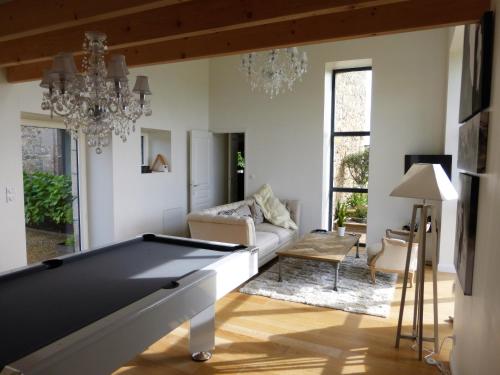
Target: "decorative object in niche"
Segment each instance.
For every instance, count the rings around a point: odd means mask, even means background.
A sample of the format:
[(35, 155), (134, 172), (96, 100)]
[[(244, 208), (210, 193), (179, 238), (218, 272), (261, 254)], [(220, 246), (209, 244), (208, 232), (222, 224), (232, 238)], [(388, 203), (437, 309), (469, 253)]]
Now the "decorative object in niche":
[(172, 160), (171, 130), (152, 129), (148, 128), (141, 128), (141, 169), (142, 173), (161, 172), (171, 172), (173, 167)]
[(168, 172), (169, 170), (168, 162), (167, 161), (163, 155), (159, 154), (158, 154), (155, 159), (151, 167), (151, 170), (157, 172)]

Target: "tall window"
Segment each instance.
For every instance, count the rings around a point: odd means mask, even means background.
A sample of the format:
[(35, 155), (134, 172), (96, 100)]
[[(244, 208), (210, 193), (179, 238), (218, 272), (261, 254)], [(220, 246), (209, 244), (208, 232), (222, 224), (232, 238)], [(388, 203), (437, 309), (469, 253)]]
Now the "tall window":
[[(333, 71), (332, 94), (332, 123), (331, 156), (330, 191), (330, 228), (334, 228), (335, 214), (335, 208), (339, 202), (347, 204), (348, 217), (347, 226), (349, 231), (365, 234), (368, 205), (368, 173), (369, 163), (371, 96), (372, 74), (371, 68), (366, 68), (345, 69)], [(364, 242), (364, 235), (361, 240)]]

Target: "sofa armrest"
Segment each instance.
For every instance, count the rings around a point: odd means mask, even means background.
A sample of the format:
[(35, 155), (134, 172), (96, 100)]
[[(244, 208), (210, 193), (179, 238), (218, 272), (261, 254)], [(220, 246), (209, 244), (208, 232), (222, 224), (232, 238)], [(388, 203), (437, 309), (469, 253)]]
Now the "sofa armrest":
[(296, 223), (298, 227), (300, 227), (300, 223), (301, 205), (299, 200), (284, 200), (283, 203), (285, 203), (290, 213), (291, 219)]
[(222, 242), (235, 243), (247, 246), (251, 246), (255, 245), (255, 226), (252, 218), (246, 217), (241, 217), (223, 216), (195, 213), (188, 214), (187, 220), (192, 238), (197, 239)]

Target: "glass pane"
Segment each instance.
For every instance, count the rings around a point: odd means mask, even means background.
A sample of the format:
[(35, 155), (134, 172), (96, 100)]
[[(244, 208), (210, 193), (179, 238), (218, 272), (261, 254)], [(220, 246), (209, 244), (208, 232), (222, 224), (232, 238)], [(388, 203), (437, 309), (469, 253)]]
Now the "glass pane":
[(363, 234), (360, 241), (362, 243), (366, 243), (366, 234), (368, 206), (368, 193), (355, 193), (333, 192), (332, 199), (332, 206), (333, 228), (334, 230), (336, 228), (335, 221), (336, 216), (335, 215), (337, 203), (340, 202), (346, 204), (347, 210), (346, 230), (350, 232)]
[(334, 139), (334, 174), (333, 187), (363, 188), (368, 188), (369, 154), (369, 148), (370, 136), (350, 136), (342, 137), (336, 136)]
[(47, 128), (28, 126), (22, 126), (22, 147), (26, 230), (28, 263), (34, 263), (78, 250), (78, 205), (76, 143), (65, 130), (53, 128)]
[(372, 74), (371, 70), (362, 71), (344, 72), (335, 74), (335, 91), (334, 95), (335, 99), (334, 114), (334, 132), (359, 131), (370, 131), (371, 96)]

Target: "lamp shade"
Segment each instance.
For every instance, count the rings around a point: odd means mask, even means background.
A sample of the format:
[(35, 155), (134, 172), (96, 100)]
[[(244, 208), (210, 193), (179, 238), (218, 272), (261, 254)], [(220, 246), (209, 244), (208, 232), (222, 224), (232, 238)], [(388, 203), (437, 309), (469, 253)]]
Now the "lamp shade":
[(107, 67), (107, 78), (111, 80), (127, 81), (127, 76), (129, 73), (126, 63), (124, 55), (112, 55)]
[(137, 76), (135, 84), (133, 90), (134, 93), (137, 93), (145, 95), (151, 95), (151, 92), (149, 87), (148, 78), (147, 76)]
[(61, 79), (70, 79), (74, 77), (78, 73), (72, 53), (59, 53), (54, 57), (52, 66), (51, 73), (57, 73)]
[(40, 87), (45, 88), (50, 88), (51, 86), (50, 72), (49, 69), (44, 69), (43, 72), (43, 76), (40, 85)]
[(454, 200), (458, 198), (458, 194), (440, 164), (421, 164), (417, 163), (412, 165), (408, 171), (403, 177), (400, 183), (395, 187), (390, 196), (441, 201)]

